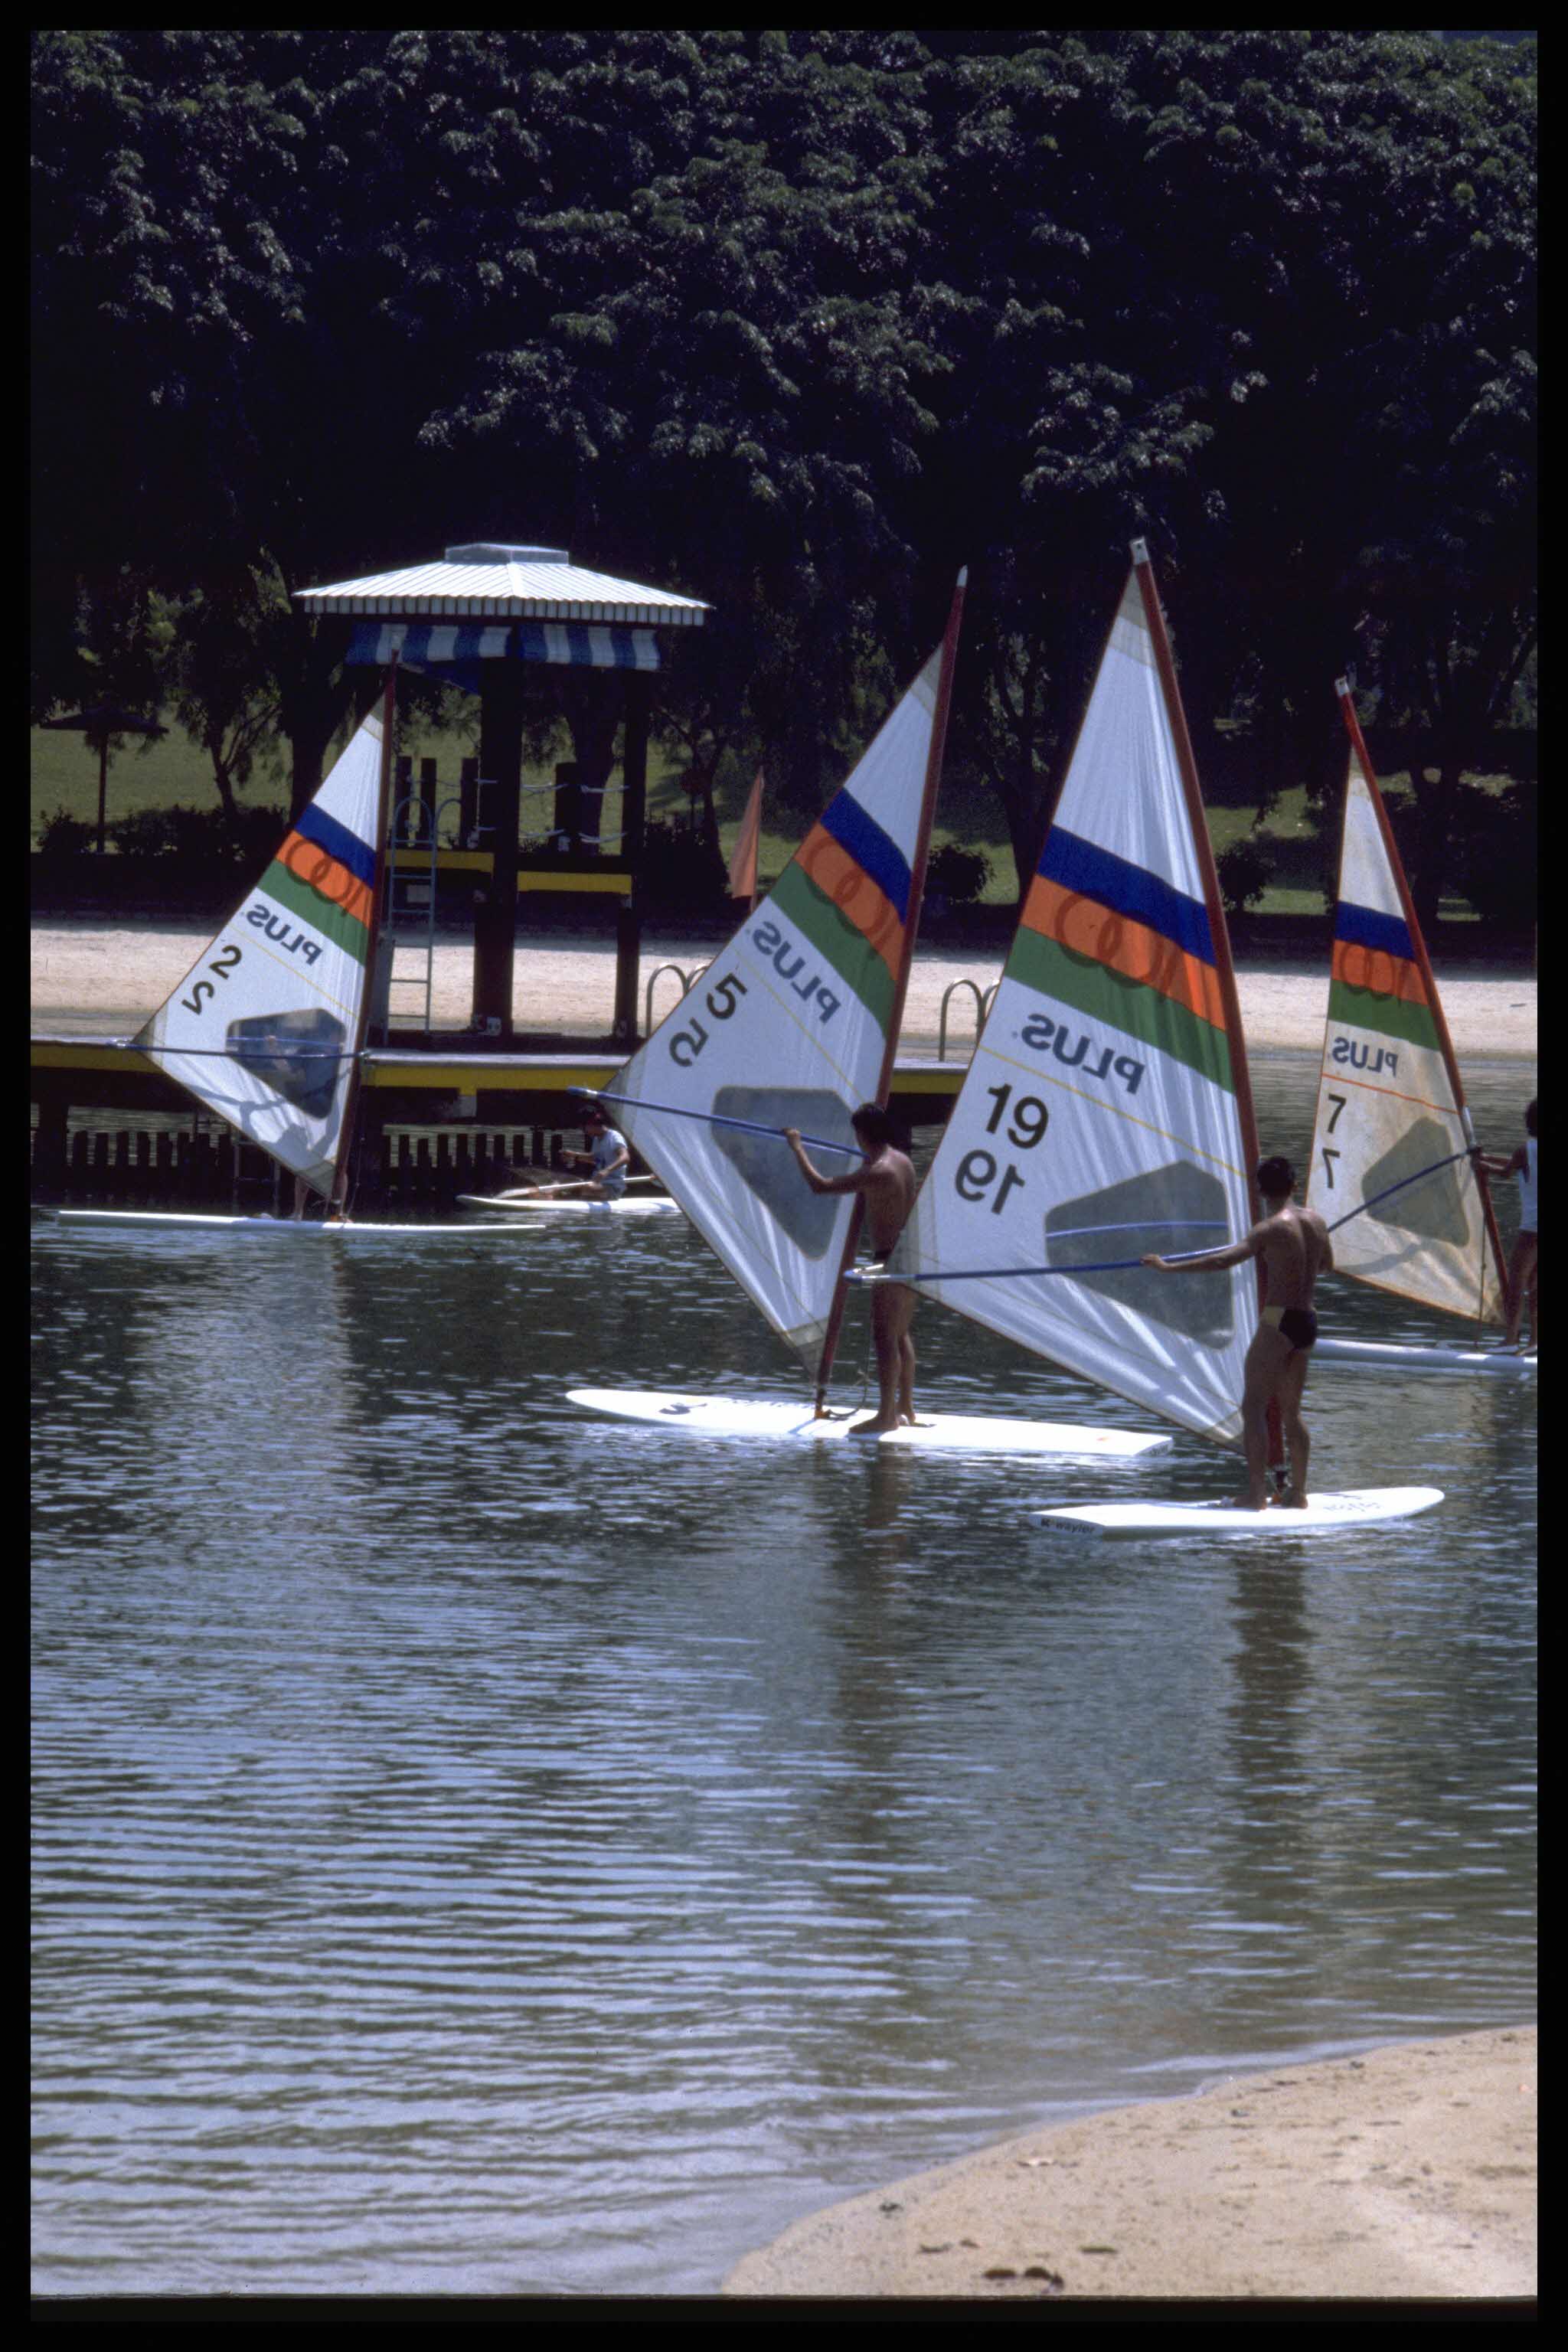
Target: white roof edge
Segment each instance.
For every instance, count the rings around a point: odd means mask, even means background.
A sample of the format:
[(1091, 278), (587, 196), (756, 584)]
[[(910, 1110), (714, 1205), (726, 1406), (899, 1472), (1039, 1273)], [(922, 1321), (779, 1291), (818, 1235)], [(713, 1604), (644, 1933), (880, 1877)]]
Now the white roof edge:
[(295, 597), (320, 612), (457, 619), (573, 621), (599, 625), (700, 626), (710, 607), (705, 602), (574, 565), (563, 551), (485, 545), (447, 551), (447, 560), (296, 591)]

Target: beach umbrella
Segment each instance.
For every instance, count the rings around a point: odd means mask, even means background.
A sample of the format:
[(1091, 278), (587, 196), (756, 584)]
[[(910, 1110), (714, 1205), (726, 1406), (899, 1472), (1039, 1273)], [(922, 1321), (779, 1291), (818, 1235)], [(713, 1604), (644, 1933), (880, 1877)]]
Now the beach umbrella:
[(67, 717), (48, 719), (39, 722), (45, 730), (84, 732), (89, 744), (98, 748), (100, 758), (100, 780), (96, 848), (100, 856), (105, 853), (107, 781), (110, 741), (114, 736), (132, 733), (161, 738), (167, 730), (157, 721), (125, 709), (117, 704), (105, 702)]

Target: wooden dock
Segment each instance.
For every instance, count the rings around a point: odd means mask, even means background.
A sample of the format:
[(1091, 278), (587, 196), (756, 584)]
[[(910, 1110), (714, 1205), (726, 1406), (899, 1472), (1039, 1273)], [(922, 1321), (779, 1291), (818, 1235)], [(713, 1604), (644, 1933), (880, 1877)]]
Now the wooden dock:
[[(597, 1044), (552, 1043), (552, 1050), (502, 1052), (397, 1043), (367, 1053), (362, 1084), (360, 1200), (437, 1203), (462, 1192), (500, 1190), (512, 1166), (559, 1166), (564, 1139), (580, 1147), (583, 1102), (572, 1089), (610, 1087), (627, 1055)], [(32, 1039), (32, 1185), (39, 1200), (115, 1199), (215, 1202), (265, 1208), (283, 1179), (269, 1157), (196, 1105), (138, 1051), (111, 1037), (37, 1034)], [(890, 1103), (911, 1129), (944, 1124), (964, 1075), (965, 1062), (908, 1057), (896, 1062)]]

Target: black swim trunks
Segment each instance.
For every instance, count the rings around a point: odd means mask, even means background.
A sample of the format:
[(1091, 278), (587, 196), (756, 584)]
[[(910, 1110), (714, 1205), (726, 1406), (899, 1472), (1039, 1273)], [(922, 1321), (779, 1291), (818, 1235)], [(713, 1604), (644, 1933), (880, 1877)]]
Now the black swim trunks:
[(1317, 1318), (1313, 1310), (1290, 1307), (1281, 1313), (1278, 1328), (1295, 1350), (1307, 1351), (1312, 1347), (1318, 1335)]

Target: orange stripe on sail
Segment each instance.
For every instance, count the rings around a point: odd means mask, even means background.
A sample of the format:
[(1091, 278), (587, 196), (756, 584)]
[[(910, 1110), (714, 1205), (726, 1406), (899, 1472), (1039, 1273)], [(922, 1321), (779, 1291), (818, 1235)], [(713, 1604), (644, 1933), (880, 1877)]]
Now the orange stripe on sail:
[(1357, 942), (1336, 940), (1332, 948), (1331, 972), (1333, 980), (1346, 986), (1426, 1008), (1430, 1003), (1418, 964), (1394, 955), (1385, 949), (1370, 948)]
[(293, 876), (341, 911), (370, 929), (374, 895), (372, 887), (320, 846), (296, 832), (290, 834), (278, 853), (278, 861)]
[(1221, 1031), (1227, 1027), (1219, 978), (1215, 967), (1187, 952), (1167, 936), (1037, 873), (1032, 883), (1023, 912), (1023, 925), (1056, 941), (1068, 952), (1147, 986)]
[(903, 939), (903, 924), (897, 908), (856, 859), (820, 824), (815, 826), (798, 852), (797, 862), (815, 886), (861, 934), (894, 975)]

